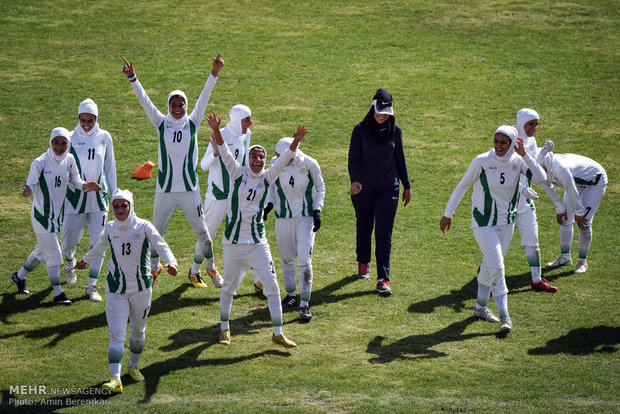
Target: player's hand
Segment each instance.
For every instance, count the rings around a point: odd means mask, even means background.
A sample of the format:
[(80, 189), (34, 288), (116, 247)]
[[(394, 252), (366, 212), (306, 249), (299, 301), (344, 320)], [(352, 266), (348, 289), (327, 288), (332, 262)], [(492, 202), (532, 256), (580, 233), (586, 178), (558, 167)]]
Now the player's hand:
[(273, 203), (269, 202), (265, 208), (264, 207), (263, 216), (263, 220), (266, 221), (269, 213), (273, 209), (274, 205)]
[(290, 146), (290, 150), (295, 152), (298, 146), (298, 145), (303, 139), (309, 130), (308, 129), (305, 125), (300, 124), (297, 129), (293, 136), (293, 141)]
[(83, 185), (82, 190), (89, 192), (93, 191), (95, 192), (102, 191), (102, 186), (97, 183), (93, 181), (88, 181)]
[(521, 156), (522, 157), (524, 157), (526, 154), (525, 145), (524, 147), (524, 142), (523, 138), (519, 137), (516, 138), (515, 152)]
[(87, 268), (87, 263), (82, 260), (79, 260), (74, 267), (74, 269), (78, 269), (82, 270)]
[(556, 218), (557, 222), (559, 225), (563, 225), (567, 220), (567, 213), (566, 211), (562, 212), (564, 213), (556, 214)]
[(133, 63), (133, 61), (129, 62), (124, 58), (123, 57), (124, 62), (123, 73), (127, 76), (134, 74)]
[(409, 188), (404, 190), (402, 196), (403, 206), (405, 206), (410, 202), (412, 195), (411, 188)]
[(206, 114), (205, 118), (207, 121), (209, 125), (214, 131), (219, 128), (219, 127), (221, 123), (221, 118), (217, 117), (214, 111), (213, 112)]
[(350, 195), (356, 195), (360, 193), (362, 189), (362, 184), (358, 182), (353, 182), (351, 185), (349, 192)]
[(218, 53), (217, 57), (214, 58), (213, 63), (213, 67), (211, 73), (214, 77), (218, 77), (219, 71), (223, 68), (224, 64), (224, 60), (220, 58), (221, 54)]
[(584, 216), (586, 215), (582, 216), (575, 215), (575, 220), (577, 224), (577, 225), (580, 229), (584, 229), (587, 228), (588, 224), (588, 221), (586, 217)]
[(522, 196), (528, 199), (532, 199), (535, 200), (539, 199), (539, 197), (537, 193), (530, 187), (524, 187), (521, 191)]
[(440, 221), (440, 228), (441, 230), (444, 234), (450, 229), (452, 220), (451, 218), (444, 216), (443, 216)]
[(176, 276), (178, 274), (178, 270), (176, 266), (172, 264), (167, 264), (163, 266), (167, 268), (167, 272), (172, 276)]
[(22, 190), (21, 193), (22, 196), (27, 197), (31, 195), (32, 195), (32, 189), (27, 185), (25, 185)]
[(320, 229), (321, 225), (321, 218), (320, 216), (321, 212), (319, 209), (315, 209), (313, 212), (313, 232), (317, 232)]

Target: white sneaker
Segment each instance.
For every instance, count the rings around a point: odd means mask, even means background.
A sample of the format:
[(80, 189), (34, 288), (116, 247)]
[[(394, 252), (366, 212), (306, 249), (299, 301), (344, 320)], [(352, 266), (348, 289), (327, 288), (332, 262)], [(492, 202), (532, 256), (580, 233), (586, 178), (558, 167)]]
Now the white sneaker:
[(66, 284), (72, 284), (76, 282), (77, 278), (76, 273), (74, 267), (76, 264), (76, 258), (71, 261), (66, 263), (64, 267)]
[(98, 286), (94, 285), (90, 287), (86, 287), (85, 292), (86, 297), (90, 300), (94, 302), (100, 302), (102, 301), (102, 297), (100, 295), (97, 291), (97, 287)]
[(502, 317), (501, 320), (500, 332), (511, 332), (512, 330), (512, 325), (511, 318), (509, 317)]
[(545, 267), (554, 268), (560, 267), (564, 266), (573, 264), (571, 258), (567, 259), (562, 256), (560, 256), (552, 262), (547, 263)]
[(574, 271), (574, 273), (578, 274), (580, 273), (584, 273), (587, 271), (588, 267), (587, 262), (585, 261), (579, 260)]
[(500, 321), (489, 309), (485, 307), (486, 308), (480, 309), (474, 309), (474, 316), (481, 319), (485, 320), (491, 323), (496, 323)]

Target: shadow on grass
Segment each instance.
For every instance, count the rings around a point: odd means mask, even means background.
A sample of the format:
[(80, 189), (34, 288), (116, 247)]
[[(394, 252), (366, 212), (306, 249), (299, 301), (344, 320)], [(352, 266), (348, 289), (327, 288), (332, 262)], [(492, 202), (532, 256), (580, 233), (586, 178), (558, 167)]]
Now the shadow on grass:
[(367, 353), (377, 355), (369, 359), (369, 363), (378, 363), (382, 364), (391, 362), (397, 359), (424, 359), (444, 357), (448, 354), (430, 349), (434, 346), (443, 343), (464, 341), (474, 337), (485, 336), (493, 336), (497, 334), (493, 333), (481, 333), (463, 334), (464, 330), (472, 323), (478, 319), (472, 316), (461, 321), (458, 321), (432, 334), (424, 334), (408, 336), (388, 345), (381, 344), (386, 338), (382, 336), (377, 336), (367, 344)]
[[(101, 388), (103, 381), (101, 383), (87, 387), (79, 388), (79, 392), (75, 392), (71, 394), (63, 395), (37, 400), (38, 394), (12, 394), (10, 389), (6, 389), (2, 390), (2, 398), (0, 411), (4, 413), (10, 412), (19, 413), (53, 413), (63, 409), (72, 408), (74, 411), (83, 406), (102, 407), (106, 405), (107, 400), (119, 394), (109, 393)], [(53, 393), (50, 387), (45, 387), (48, 395)], [(58, 395), (62, 393), (59, 389)]]
[(532, 349), (527, 352), (531, 355), (546, 355), (564, 353), (574, 355), (587, 355), (595, 353), (614, 353), (618, 351), (616, 345), (620, 344), (620, 327), (597, 326), (592, 328), (580, 328), (572, 330), (565, 335), (547, 342), (546, 346)]
[[(47, 303), (42, 301), (49, 295), (52, 290), (51, 286), (36, 293), (29, 295), (19, 295), (16, 293), (6, 293), (2, 294), (2, 299), (0, 303), (0, 319), (4, 325), (16, 324), (7, 320), (8, 317), (19, 313), (24, 313), (36, 308), (50, 308), (55, 306), (51, 300)], [(18, 298), (25, 298), (19, 301)]]
[[(44, 347), (54, 347), (61, 341), (76, 333), (93, 329), (107, 326), (103, 305), (99, 314), (90, 316), (77, 320), (54, 326), (22, 331), (4, 335), (0, 335), (0, 339), (21, 336), (32, 339), (39, 339), (52, 338)], [(169, 312), (187, 306), (205, 305), (209, 303), (218, 301), (219, 297), (213, 298), (181, 298), (181, 296), (191, 285), (184, 283), (173, 290), (160, 296), (152, 302), (151, 308), (152, 310), (149, 315), (151, 318), (159, 314)], [(6, 313), (11, 314), (30, 310), (31, 306), (36, 307), (51, 289), (50, 287), (44, 295), (40, 293), (35, 294), (28, 298), (22, 301), (16, 301), (6, 297), (15, 296), (12, 294), (5, 294), (0, 308), (3, 318), (7, 317)], [(12, 304), (16, 306), (13, 308), (8, 307)], [(50, 306), (57, 306), (50, 303)]]
[[(432, 313), (438, 307), (450, 307), (456, 312), (461, 312), (465, 307), (466, 301), (475, 300), (477, 293), (477, 277), (472, 277), (474, 278), (457, 290), (452, 290), (448, 293), (431, 299), (414, 303), (409, 306), (408, 311), (414, 313)], [(512, 295), (526, 292), (530, 292), (534, 294), (548, 294), (550, 293), (531, 291), (531, 275), (529, 271), (525, 273), (506, 277), (506, 282), (509, 289), (509, 295)], [(573, 270), (551, 275), (544, 274), (554, 269), (543, 271), (543, 276), (550, 282), (559, 278), (573, 275)]]

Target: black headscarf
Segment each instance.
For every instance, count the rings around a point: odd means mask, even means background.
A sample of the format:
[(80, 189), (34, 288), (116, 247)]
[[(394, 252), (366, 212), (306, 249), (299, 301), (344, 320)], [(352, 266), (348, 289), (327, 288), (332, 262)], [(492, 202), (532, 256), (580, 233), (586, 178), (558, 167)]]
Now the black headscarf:
[[(387, 140), (395, 130), (395, 118), (392, 114), (383, 124), (379, 124), (374, 117), (375, 111), (374, 105), (371, 107), (361, 124), (369, 136), (378, 142), (382, 142)], [(385, 89), (382, 88), (377, 90), (376, 94), (374, 95), (373, 100), (381, 100), (385, 101), (387, 100), (392, 101), (392, 95)]]

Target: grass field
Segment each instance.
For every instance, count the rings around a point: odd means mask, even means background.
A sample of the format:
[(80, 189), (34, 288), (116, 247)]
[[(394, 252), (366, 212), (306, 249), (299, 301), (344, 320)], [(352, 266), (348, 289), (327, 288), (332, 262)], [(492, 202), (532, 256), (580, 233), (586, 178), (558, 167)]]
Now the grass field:
[[(77, 1), (0, 1), (0, 236), (3, 276), (0, 280), (0, 387), (3, 412), (130, 412), (332, 412), (620, 412), (620, 294), (619, 179), (620, 3), (613, 1), (400, 1), (289, 2), (275, 1), (95, 2)], [(193, 108), (217, 52), (226, 60), (208, 107), (226, 118), (231, 105), (245, 103), (253, 110), (253, 142), (263, 144), (272, 155), (278, 138), (291, 135), (300, 121), (311, 129), (301, 148), (320, 162), (327, 187), (322, 227), (315, 240), (312, 323), (301, 325), (297, 312), (285, 314), (284, 332), (299, 345), (291, 351), (273, 347), (266, 301), (253, 294), (251, 281), (242, 282), (231, 316), (232, 346), (216, 345), (219, 328), (219, 290), (195, 290), (184, 276), (191, 265), (195, 237), (180, 211), (175, 213), (166, 237), (181, 267), (178, 278), (163, 276), (155, 287), (141, 367), (147, 382), (138, 384), (123, 374), (125, 393), (112, 397), (88, 394), (109, 379), (105, 308), (82, 297), (88, 274), (79, 271), (77, 283), (64, 288), (75, 305), (55, 308), (44, 265), (28, 275), (29, 296), (16, 295), (10, 275), (19, 268), (36, 243), (29, 219), (31, 200), (19, 196), (33, 159), (46, 150), (52, 127), (75, 128), (78, 103), (89, 96), (99, 105), (99, 124), (114, 137), (119, 187), (133, 190), (138, 216), (151, 220), (155, 181), (132, 181), (133, 169), (147, 160), (157, 160), (156, 134), (122, 73), (122, 56), (134, 61), (135, 70), (154, 103), (164, 112), (168, 92), (183, 88)], [(516, 329), (504, 339), (496, 335), (499, 326), (473, 320), (476, 290), (475, 271), (482, 257), (469, 227), (469, 194), (464, 197), (447, 236), (439, 231), (439, 221), (452, 190), (475, 155), (488, 151), (497, 125), (514, 123), (517, 109), (533, 107), (542, 115), (537, 141), (554, 140), (557, 152), (577, 153), (597, 160), (607, 171), (610, 184), (594, 221), (588, 273), (577, 276), (565, 268), (543, 273), (559, 289), (556, 294), (531, 292), (529, 270), (517, 233), (506, 258), (509, 308)], [(373, 282), (356, 280), (354, 213), (348, 195), (347, 153), (351, 130), (366, 114), (375, 90), (385, 86), (394, 96), (397, 123), (403, 128), (409, 171), (413, 181), (413, 202), (398, 211), (393, 238), (391, 298), (377, 297)], [(537, 186), (541, 199), (537, 203), (543, 264), (560, 253), (554, 207)], [(278, 263), (272, 215), (266, 225), (274, 257)], [(15, 391), (15, 386), (46, 387), (48, 394)], [(205, 152), (207, 124), (199, 132), (199, 149)], [(86, 235), (77, 250), (80, 258), (88, 248)], [(221, 266), (221, 245), (217, 234), (216, 259)], [(206, 173), (199, 174), (206, 191)]]

